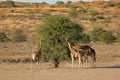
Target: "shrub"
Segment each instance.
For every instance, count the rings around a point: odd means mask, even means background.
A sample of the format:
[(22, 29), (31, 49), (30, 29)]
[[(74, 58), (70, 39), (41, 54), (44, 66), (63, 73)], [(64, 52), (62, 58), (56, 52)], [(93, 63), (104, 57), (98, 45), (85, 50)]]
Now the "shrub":
[(47, 4), (49, 3), (43, 2), (40, 3), (43, 4)]
[(67, 4), (71, 4), (73, 2), (71, 1), (67, 1)]
[(78, 13), (76, 9), (72, 9), (68, 14), (68, 16), (74, 20), (74, 19), (78, 17)]
[(56, 4), (64, 4), (64, 2), (62, 1), (57, 1)]
[(15, 7), (15, 5), (14, 1), (8, 0), (6, 0), (7, 5), (10, 7)]
[(80, 10), (77, 10), (82, 13), (87, 13), (87, 10), (84, 8), (80, 8)]
[(0, 42), (5, 42), (10, 40), (6, 35), (4, 32), (0, 32)]
[(55, 63), (54, 62), (56, 68), (56, 64), (59, 64), (60, 61), (67, 59), (69, 59), (69, 56), (68, 51), (69, 53), (67, 42), (66, 44), (65, 38), (67, 38), (71, 40), (69, 41), (76, 43), (80, 41), (82, 41), (82, 37), (85, 36), (83, 32), (83, 30), (81, 26), (75, 23), (73, 23), (67, 18), (63, 16), (53, 15), (55, 16), (49, 16), (44, 19), (46, 20), (44, 20), (42, 25), (38, 26), (37, 30), (38, 34), (38, 38), (42, 38), (43, 42), (42, 53), (42, 57), (45, 61), (45, 59), (49, 60), (53, 60)]
[(115, 37), (111, 34), (113, 33), (109, 31), (105, 31), (107, 32), (104, 32), (99, 36), (99, 40), (103, 42), (107, 43), (107, 44), (115, 41)]
[(110, 7), (114, 7), (116, 5), (112, 2), (109, 2), (108, 4), (104, 6), (105, 8)]
[(117, 34), (117, 40), (119, 44), (120, 42), (120, 33)]
[(107, 19), (102, 15), (98, 15), (100, 16), (97, 16), (98, 19)]
[(90, 9), (89, 14), (93, 17), (99, 14), (99, 12), (95, 10), (91, 10)]
[(112, 34), (112, 32), (104, 30), (101, 28), (97, 28), (93, 29), (90, 33), (90, 39), (92, 40), (101, 41), (107, 43), (109, 43), (115, 41), (115, 38)]
[(86, 34), (81, 33), (81, 41), (80, 39), (79, 43), (86, 43), (90, 42), (90, 36)]
[(12, 37), (12, 41), (15, 42), (21, 42), (26, 41), (26, 38), (24, 34), (23, 36), (22, 30), (18, 29), (16, 29), (13, 33)]
[(92, 17), (88, 19), (90, 20), (88, 21), (95, 22), (96, 20), (96, 18)]
[(99, 41), (99, 36), (104, 32), (106, 31), (102, 29), (104, 28), (95, 28), (89, 33), (90, 35), (90, 39), (92, 40)]
[(108, 18), (105, 18), (103, 22), (106, 23), (111, 23), (111, 19), (113, 18), (110, 17), (106, 17)]

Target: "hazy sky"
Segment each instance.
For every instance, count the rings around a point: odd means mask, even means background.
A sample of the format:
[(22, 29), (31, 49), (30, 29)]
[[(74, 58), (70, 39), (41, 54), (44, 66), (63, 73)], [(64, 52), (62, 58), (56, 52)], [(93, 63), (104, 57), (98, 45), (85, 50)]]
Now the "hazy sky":
[[(81, 1), (79, 0), (12, 0), (12, 1), (25, 2), (46, 2), (50, 4), (53, 4), (57, 2), (58, 1), (65, 1), (63, 2), (70, 1), (74, 2), (77, 1)], [(89, 0), (81, 0), (84, 1), (91, 1)]]

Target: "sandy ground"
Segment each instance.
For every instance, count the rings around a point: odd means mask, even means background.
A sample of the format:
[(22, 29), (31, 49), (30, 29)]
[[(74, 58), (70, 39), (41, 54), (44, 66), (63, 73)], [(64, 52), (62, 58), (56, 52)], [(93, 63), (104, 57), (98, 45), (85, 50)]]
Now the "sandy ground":
[[(74, 67), (75, 68), (70, 68), (71, 64), (70, 61), (66, 61), (61, 63), (59, 67), (60, 68), (53, 68), (53, 63), (47, 62), (42, 62), (39, 64), (33, 64), (26, 60), (26, 59), (30, 58), (29, 54), (33, 48), (30, 47), (33, 47), (29, 44), (31, 43), (0, 43), (0, 80), (120, 80), (120, 45), (118, 44), (108, 44), (108, 45), (96, 43), (93, 47), (96, 51), (96, 57), (97, 59), (96, 68), (79, 68), (75, 67), (77, 66), (75, 62)], [(89, 66), (91, 66), (90, 64)]]
[[(45, 64), (45, 63), (41, 65), (42, 64), (33, 64), (29, 63), (23, 64), (17, 63), (19, 64), (6, 64), (2, 63), (4, 64), (0, 64), (0, 80), (119, 80), (120, 78), (120, 65), (115, 64), (113, 65), (112, 65), (108, 63), (101, 64), (97, 64), (96, 68), (78, 68), (62, 67), (56, 68), (50, 67), (51, 66), (53, 65), (51, 64)], [(43, 67), (44, 64), (44, 66), (47, 65), (51, 65), (49, 67), (47, 67)]]

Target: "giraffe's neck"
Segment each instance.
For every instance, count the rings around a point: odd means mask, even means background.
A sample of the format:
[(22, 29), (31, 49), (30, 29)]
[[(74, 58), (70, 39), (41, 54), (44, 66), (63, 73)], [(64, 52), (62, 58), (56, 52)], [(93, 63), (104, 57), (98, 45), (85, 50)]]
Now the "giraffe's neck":
[(38, 52), (40, 52), (42, 47), (41, 42), (40, 42), (38, 46)]
[(72, 47), (70, 43), (67, 41), (70, 51), (72, 51)]

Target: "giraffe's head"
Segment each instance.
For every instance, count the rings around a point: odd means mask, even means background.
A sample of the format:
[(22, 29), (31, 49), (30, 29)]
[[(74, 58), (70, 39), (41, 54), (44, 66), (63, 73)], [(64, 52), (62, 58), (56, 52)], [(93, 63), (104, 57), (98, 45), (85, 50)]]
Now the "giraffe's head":
[(93, 45), (95, 41), (91, 41), (89, 45), (92, 46)]

